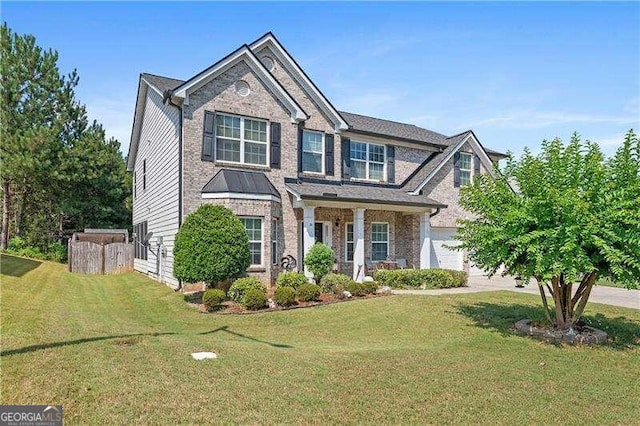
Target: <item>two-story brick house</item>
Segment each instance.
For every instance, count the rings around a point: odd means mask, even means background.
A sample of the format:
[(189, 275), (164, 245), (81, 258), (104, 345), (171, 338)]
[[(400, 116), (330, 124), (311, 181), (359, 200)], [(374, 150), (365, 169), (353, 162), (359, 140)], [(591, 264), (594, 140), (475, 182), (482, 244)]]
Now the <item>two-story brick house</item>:
[(288, 254), (300, 261), (317, 240), (332, 246), (339, 269), (361, 280), (367, 265), (389, 258), (409, 267), (465, 269), (463, 253), (449, 250), (457, 219), (466, 215), (457, 203), (459, 188), (469, 182), (475, 174), (489, 171), (503, 155), (483, 148), (471, 130), (450, 137), (415, 126), (336, 110), (274, 36), (269, 33), (249, 45), (245, 45), (186, 81), (146, 74), (140, 77), (127, 169), (133, 173), (133, 222), (138, 238), (152, 231), (151, 251), (137, 244), (134, 269), (174, 286), (179, 284), (173, 276), (173, 248), (175, 236), (184, 218), (204, 203), (224, 204), (243, 220), (249, 236), (253, 263), (247, 272), (271, 284), (280, 270), (280, 259)]

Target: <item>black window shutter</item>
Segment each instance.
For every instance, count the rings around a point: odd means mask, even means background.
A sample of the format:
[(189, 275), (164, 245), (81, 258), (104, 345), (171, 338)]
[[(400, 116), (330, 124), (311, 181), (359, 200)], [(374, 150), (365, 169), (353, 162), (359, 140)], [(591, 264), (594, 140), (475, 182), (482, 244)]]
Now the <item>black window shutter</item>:
[(334, 134), (325, 134), (325, 174), (328, 176), (333, 176), (334, 174)]
[(461, 153), (457, 152), (454, 155), (454, 187), (460, 187), (460, 154)]
[(301, 123), (298, 128), (298, 172), (301, 173), (303, 169), (302, 167), (303, 147), (303, 128)]
[(270, 152), (271, 157), (270, 159), (271, 167), (276, 169), (280, 169), (281, 165), (281, 127), (280, 123), (272, 122), (270, 123), (271, 135), (271, 154)]
[(214, 161), (214, 152), (215, 130), (215, 113), (211, 112), (205, 111), (203, 137), (202, 154), (201, 159), (204, 161)]
[(350, 179), (350, 138), (345, 137), (341, 137), (341, 141), (342, 173), (342, 178), (346, 179)]
[(474, 155), (474, 174), (476, 175), (480, 174), (480, 159), (478, 155)]
[(395, 183), (395, 147), (390, 144), (387, 148), (387, 182), (392, 184)]

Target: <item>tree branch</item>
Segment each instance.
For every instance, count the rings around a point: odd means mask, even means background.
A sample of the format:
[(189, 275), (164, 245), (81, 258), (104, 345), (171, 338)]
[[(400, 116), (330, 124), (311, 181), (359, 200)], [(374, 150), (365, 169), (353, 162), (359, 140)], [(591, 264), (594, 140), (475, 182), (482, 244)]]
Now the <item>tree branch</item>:
[(541, 284), (540, 282), (538, 286), (540, 292), (543, 303), (545, 314), (550, 323), (553, 324), (553, 320), (551, 314), (551, 312), (549, 308), (546, 296), (542, 282)]

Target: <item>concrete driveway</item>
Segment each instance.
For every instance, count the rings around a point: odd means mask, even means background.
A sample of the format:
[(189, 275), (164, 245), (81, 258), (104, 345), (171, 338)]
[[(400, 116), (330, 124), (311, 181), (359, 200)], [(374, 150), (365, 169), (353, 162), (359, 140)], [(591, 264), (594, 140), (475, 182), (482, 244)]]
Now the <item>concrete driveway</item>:
[[(515, 288), (515, 280), (511, 277), (494, 277), (490, 279), (483, 276), (473, 276), (469, 278), (468, 287), (461, 288), (434, 290), (393, 290), (393, 294), (426, 294), (433, 295), (446, 294), (473, 293), (487, 291), (495, 291), (506, 290), (521, 293), (533, 294), (539, 296), (539, 290), (535, 281), (523, 288)], [(591, 302), (636, 309), (640, 309), (640, 290), (628, 290), (619, 288), (600, 286), (595, 286), (592, 290), (589, 300)]]

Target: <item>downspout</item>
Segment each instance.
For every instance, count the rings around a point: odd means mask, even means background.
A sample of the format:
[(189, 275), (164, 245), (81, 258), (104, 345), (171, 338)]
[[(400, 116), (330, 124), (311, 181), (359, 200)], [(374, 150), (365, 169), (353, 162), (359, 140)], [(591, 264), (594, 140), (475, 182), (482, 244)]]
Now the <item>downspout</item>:
[(441, 212), (441, 208), (439, 207), (437, 207), (435, 212), (429, 214), (430, 218), (435, 216), (439, 214)]
[[(178, 160), (179, 164), (179, 170), (178, 183), (179, 187), (178, 212), (178, 226), (180, 227), (182, 223), (183, 188), (183, 153), (182, 155), (183, 147), (183, 138), (182, 134), (183, 120), (183, 113), (182, 106), (174, 103), (171, 98), (172, 91), (168, 90), (164, 92), (163, 101), (168, 104), (177, 108), (179, 112), (179, 130), (178, 134), (179, 138), (178, 143), (178, 152), (179, 156)], [(182, 281), (178, 280), (178, 285), (175, 291), (182, 291)]]

